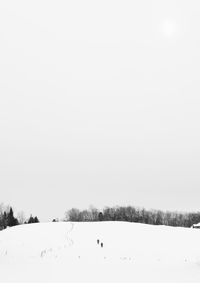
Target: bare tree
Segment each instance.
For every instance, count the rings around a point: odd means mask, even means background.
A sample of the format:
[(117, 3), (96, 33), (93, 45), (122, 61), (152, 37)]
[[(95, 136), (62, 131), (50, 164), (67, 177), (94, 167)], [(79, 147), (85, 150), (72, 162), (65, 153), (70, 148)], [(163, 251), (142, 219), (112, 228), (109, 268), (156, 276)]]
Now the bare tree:
[(19, 213), (18, 211), (17, 218), (20, 225), (25, 223), (26, 220), (25, 215), (23, 211), (20, 211)]

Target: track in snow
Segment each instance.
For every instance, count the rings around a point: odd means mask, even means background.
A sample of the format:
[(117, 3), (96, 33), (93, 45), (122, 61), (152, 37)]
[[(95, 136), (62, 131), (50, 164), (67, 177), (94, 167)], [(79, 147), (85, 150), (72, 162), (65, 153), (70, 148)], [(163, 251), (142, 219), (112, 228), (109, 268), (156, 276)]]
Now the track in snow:
[(74, 223), (71, 222), (71, 224), (70, 222), (71, 226), (69, 230), (67, 232), (66, 239), (69, 245), (69, 246), (73, 246), (74, 245), (74, 241), (69, 237), (71, 236), (69, 236), (72, 231), (74, 228)]

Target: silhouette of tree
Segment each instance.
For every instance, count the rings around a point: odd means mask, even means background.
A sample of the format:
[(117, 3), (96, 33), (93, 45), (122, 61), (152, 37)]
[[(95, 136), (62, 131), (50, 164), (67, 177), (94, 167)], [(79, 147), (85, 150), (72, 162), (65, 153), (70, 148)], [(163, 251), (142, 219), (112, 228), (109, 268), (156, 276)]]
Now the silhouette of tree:
[(11, 227), (14, 226), (18, 225), (19, 224), (17, 218), (14, 217), (14, 215), (12, 207), (10, 207), (10, 210), (7, 216), (7, 226)]
[(100, 211), (98, 215), (99, 221), (103, 221), (103, 213), (101, 212)]

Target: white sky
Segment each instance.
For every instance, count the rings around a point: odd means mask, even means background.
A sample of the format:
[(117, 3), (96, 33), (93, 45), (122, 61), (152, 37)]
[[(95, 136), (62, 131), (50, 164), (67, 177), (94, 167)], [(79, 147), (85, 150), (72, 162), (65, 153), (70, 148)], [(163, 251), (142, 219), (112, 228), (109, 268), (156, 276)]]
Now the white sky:
[(91, 205), (102, 207), (108, 205), (127, 204), (164, 209), (193, 210), (199, 209), (200, 185), (200, 67), (200, 1), (159, 1), (93, 0), (61, 1), (38, 0), (32, 1), (1, 1), (0, 8), (0, 201), (13, 205), (16, 209), (35, 214), (42, 220), (63, 217), (66, 210), (74, 206), (82, 208)]

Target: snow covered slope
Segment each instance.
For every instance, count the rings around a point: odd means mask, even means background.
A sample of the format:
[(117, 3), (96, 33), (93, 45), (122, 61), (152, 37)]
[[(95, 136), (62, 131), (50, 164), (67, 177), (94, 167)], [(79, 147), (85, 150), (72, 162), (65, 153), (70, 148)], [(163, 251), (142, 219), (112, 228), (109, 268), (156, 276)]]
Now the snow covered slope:
[[(119, 222), (75, 223), (67, 222), (61, 223), (47, 223), (23, 225), (7, 229), (0, 232), (0, 274), (1, 282), (5, 283), (10, 282), (18, 282), (22, 283), (33, 282), (60, 282), (139, 282), (174, 282), (178, 283), (191, 282), (200, 282), (200, 230), (197, 229), (175, 228), (163, 226), (154, 226), (142, 224)], [(96, 243), (98, 239), (103, 243), (103, 247)]]

